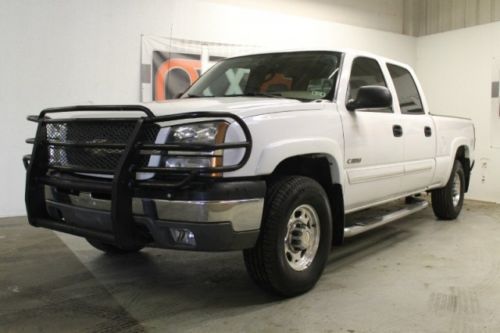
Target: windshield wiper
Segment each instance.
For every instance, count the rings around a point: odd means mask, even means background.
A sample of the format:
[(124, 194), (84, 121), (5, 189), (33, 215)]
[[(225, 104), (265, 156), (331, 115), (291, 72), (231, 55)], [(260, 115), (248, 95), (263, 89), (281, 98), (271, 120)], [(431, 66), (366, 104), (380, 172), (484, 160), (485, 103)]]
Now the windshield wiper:
[(287, 96), (283, 96), (282, 93), (278, 92), (273, 93), (267, 92), (257, 92), (253, 91), (251, 92), (246, 92), (241, 94), (229, 95), (224, 96), (227, 97), (260, 97), (279, 98), (292, 99), (302, 101), (302, 99), (294, 97)]
[(190, 94), (186, 94), (186, 98), (201, 98), (218, 97), (216, 98), (223, 97), (261, 97), (278, 98), (295, 99), (293, 100), (305, 101), (302, 99), (293, 97), (285, 96), (278, 92), (274, 93), (258, 92), (247, 92), (245, 93), (240, 94), (224, 95), (214, 95), (210, 96)]
[(195, 98), (210, 97), (214, 97), (212, 96), (197, 95), (193, 94), (186, 94), (186, 97), (189, 98)]
[(247, 92), (240, 95), (243, 96), (247, 96), (264, 97), (279, 98), (283, 98), (283, 96), (281, 93), (275, 92), (277, 93), (261, 92)]

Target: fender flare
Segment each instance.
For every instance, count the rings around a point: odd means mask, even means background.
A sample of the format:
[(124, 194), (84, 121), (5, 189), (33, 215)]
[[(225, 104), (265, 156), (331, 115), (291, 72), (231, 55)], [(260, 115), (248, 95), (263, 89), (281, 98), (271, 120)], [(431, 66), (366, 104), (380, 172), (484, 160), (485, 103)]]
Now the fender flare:
[(469, 139), (465, 137), (458, 137), (452, 142), (450, 154), (451, 154), (450, 158), (450, 162), (446, 173), (447, 177), (444, 181), (444, 185), (447, 183), (451, 175), (455, 159), (456, 159), (457, 153), (460, 147), (465, 147), (465, 155), (467, 158), (471, 158), (470, 154), (471, 150), (470, 145), (470, 139)]
[(333, 183), (337, 183), (343, 186), (344, 180), (343, 156), (341, 147), (336, 141), (326, 138), (302, 138), (280, 141), (270, 144), (263, 149), (260, 155), (256, 170), (256, 174), (271, 174), (280, 163), (288, 158), (304, 155), (324, 155), (330, 161), (330, 172)]

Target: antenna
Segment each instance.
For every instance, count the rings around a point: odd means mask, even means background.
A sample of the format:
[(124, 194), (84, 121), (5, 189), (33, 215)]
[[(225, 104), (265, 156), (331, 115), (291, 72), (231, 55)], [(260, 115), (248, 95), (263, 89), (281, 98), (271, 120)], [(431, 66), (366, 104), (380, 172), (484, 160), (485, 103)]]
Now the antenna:
[[(171, 61), (172, 57), (173, 36), (173, 24), (170, 24), (170, 33), (169, 52), (168, 50), (169, 57), (169, 61)], [(166, 80), (165, 89), (168, 90), (169, 84), (169, 76), (170, 78), (169, 71), (170, 73), (170, 69), (169, 67), (166, 73)], [(167, 92), (166, 90), (165, 93), (165, 99), (168, 99)]]

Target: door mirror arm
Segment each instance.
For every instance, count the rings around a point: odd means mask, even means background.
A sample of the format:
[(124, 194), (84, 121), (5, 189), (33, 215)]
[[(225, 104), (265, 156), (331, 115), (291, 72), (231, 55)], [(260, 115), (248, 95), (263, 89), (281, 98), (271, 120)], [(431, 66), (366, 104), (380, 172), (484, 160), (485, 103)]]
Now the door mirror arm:
[(349, 99), (346, 105), (346, 109), (349, 111), (354, 112), (357, 108), (358, 110), (357, 104), (355, 99)]

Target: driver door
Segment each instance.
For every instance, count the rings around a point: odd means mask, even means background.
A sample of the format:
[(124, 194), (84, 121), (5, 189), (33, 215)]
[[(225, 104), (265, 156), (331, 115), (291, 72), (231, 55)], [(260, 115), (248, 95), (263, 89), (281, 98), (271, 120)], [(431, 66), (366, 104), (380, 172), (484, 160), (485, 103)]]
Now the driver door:
[(347, 111), (346, 104), (350, 99), (354, 99), (360, 87), (368, 85), (378, 85), (388, 87), (388, 74), (385, 65), (375, 59), (367, 57), (357, 57), (344, 60), (345, 66), (342, 76), (338, 99), (338, 106), (342, 121), (345, 140), (344, 155), (345, 185), (344, 192), (347, 212), (359, 209), (377, 202), (381, 202), (397, 195), (401, 192), (401, 184), (404, 173), (404, 143), (401, 135), (402, 127), (400, 114), (395, 112), (394, 108), (380, 109), (368, 109), (352, 111)]

